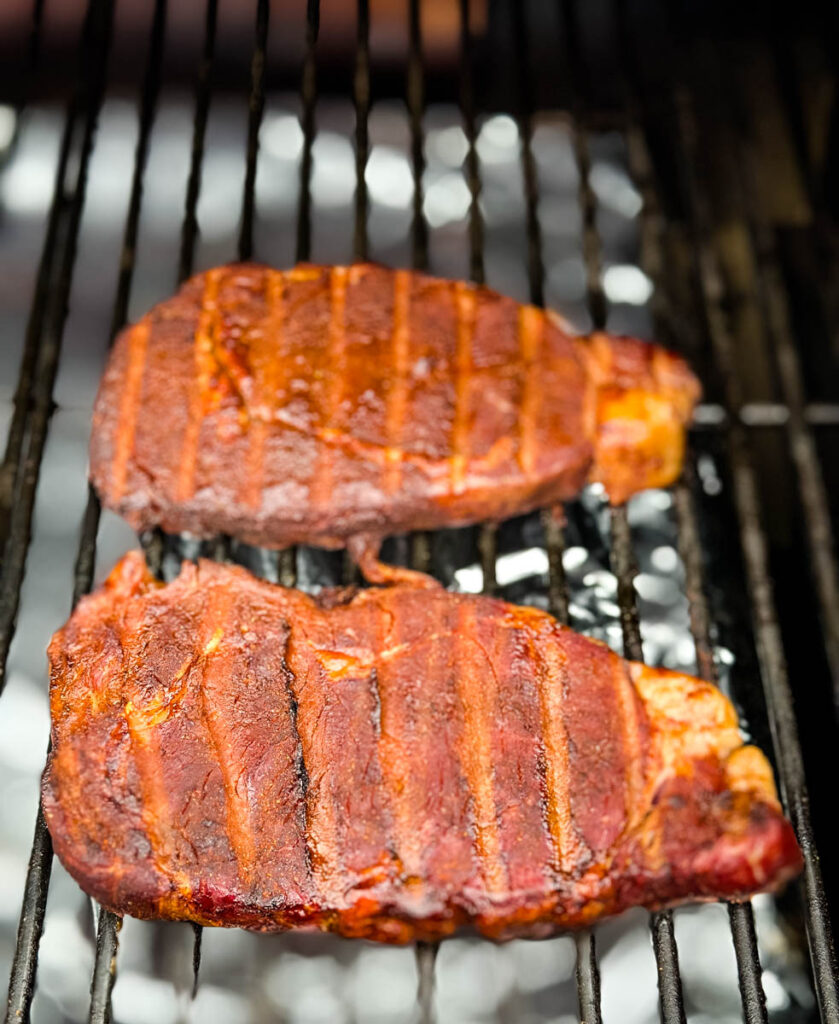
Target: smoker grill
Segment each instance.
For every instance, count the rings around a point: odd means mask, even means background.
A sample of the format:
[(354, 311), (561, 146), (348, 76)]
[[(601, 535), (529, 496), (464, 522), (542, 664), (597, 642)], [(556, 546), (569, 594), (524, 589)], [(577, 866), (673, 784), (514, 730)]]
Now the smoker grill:
[[(594, 328), (613, 324), (614, 304), (604, 287), (600, 205), (592, 179), (592, 137), (617, 132), (643, 205), (640, 214), (641, 264), (654, 285), (652, 311), (657, 339), (688, 355), (707, 383), (684, 479), (673, 491), (672, 506), (699, 675), (717, 680), (720, 636), (737, 654), (730, 684), (750, 732), (771, 749), (783, 800), (805, 854), (805, 873), (783, 907), (792, 931), (803, 920), (816, 1010), (795, 1018), (839, 1022), (839, 1003), (830, 916), (816, 842), (817, 835), (831, 884), (833, 841), (824, 827), (831, 780), (818, 779), (819, 754), (832, 737), (834, 702), (839, 703), (839, 589), (832, 533), (837, 518), (825, 485), (837, 480), (833, 450), (839, 418), (835, 387), (839, 312), (828, 273), (836, 264), (830, 217), (835, 198), (812, 150), (805, 100), (812, 82), (799, 76), (802, 53), (823, 43), (825, 80), (836, 83), (836, 25), (825, 24), (821, 41), (770, 31), (766, 39), (693, 32), (689, 12), (674, 16), (670, 5), (560, 1), (551, 10), (551, 38), (541, 30), (546, 5), (490, 2), (487, 32), (476, 33), (468, 0), (460, 0), (458, 70), (428, 70), (423, 60), (422, 0), (408, 0), (407, 62), (381, 82), (401, 91), (407, 105), (413, 190), (409, 234), (412, 266), (429, 266), (429, 230), (424, 202), (426, 96), (458, 101), (467, 148), (463, 166), (468, 191), (468, 253), (471, 279), (485, 281), (482, 167), (477, 145), (481, 115), (508, 110), (518, 130), (527, 244), (511, 255), (526, 267), (530, 301), (545, 302), (543, 225), (534, 134), (538, 111), (563, 111), (577, 166), (586, 311)], [(77, 84), (66, 111), (54, 189), (25, 337), (0, 483), (0, 685), (20, 605), (40, 471), (49, 429), (99, 112), (105, 97), (114, 14), (113, 0), (90, 0), (81, 36)], [(434, 571), (450, 584), (457, 567), (478, 562), (484, 591), (498, 591), (497, 557), (526, 540), (548, 556), (542, 600), (561, 620), (579, 624), (566, 579), (570, 541), (595, 533), (608, 539), (623, 650), (629, 658), (643, 659), (636, 581), (638, 532), (626, 509), (606, 510), (595, 496), (572, 505), (565, 520), (550, 511), (515, 524), (395, 539), (388, 557)], [(155, 0), (139, 99), (139, 125), (111, 326), (111, 338), (127, 319), (143, 212), (143, 184), (164, 70), (166, 0)], [(762, 190), (771, 173), (755, 140), (755, 76), (750, 65), (776, 74), (781, 104), (763, 103), (784, 124), (799, 164), (791, 170), (807, 213), (794, 228), (778, 228)], [(10, 982), (7, 1021), (29, 1019), (53, 857), (49, 835), (38, 812)], [(236, 256), (246, 260), (254, 254), (260, 128), (271, 74), (268, 47), (270, 0), (256, 0), (240, 227)], [(198, 207), (218, 39), (218, 0), (207, 0), (177, 277), (191, 274), (199, 232)], [(354, 66), (346, 78), (355, 108), (354, 258), (367, 259), (370, 204), (365, 174), (370, 153), (371, 63), (369, 0), (358, 0)], [(317, 131), (319, 3), (309, 0), (299, 98), (301, 134), (296, 259), (313, 257), (313, 146)], [(341, 557), (308, 551), (260, 553), (222, 537), (200, 550), (216, 558), (242, 560), (275, 581), (309, 586), (349, 579), (353, 571)], [(769, 1021), (752, 906), (728, 905), (744, 1021)], [(649, 915), (663, 1022), (686, 1021), (673, 913)], [(97, 919), (89, 1020), (110, 1021), (120, 921), (102, 910)], [(587, 932), (576, 937), (576, 979), (580, 1017), (588, 1024), (601, 1020), (597, 937)], [(92, 586), (100, 517), (98, 501), (89, 491), (75, 563), (74, 602)], [(141, 538), (153, 571), (166, 577), (180, 556), (194, 557), (198, 544), (158, 533)], [(35, 0), (21, 104), (37, 89), (44, 4)], [(435, 947), (418, 947), (419, 1019), (431, 1021)], [(804, 734), (815, 798), (813, 826), (798, 730)], [(722, 485), (706, 486), (711, 463), (721, 467)], [(195, 983), (199, 977), (201, 930), (195, 929)], [(836, 159), (837, 119), (824, 161)], [(591, 35), (597, 21), (606, 25), (605, 39)]]

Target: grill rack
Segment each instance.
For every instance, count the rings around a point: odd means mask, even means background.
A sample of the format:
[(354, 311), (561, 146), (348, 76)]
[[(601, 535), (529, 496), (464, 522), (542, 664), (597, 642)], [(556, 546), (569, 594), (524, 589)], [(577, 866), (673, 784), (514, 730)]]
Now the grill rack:
[[(783, 406), (745, 404), (733, 361), (733, 341), (726, 311), (726, 286), (712, 245), (708, 198), (697, 171), (696, 113), (686, 75), (679, 73), (672, 102), (673, 153), (687, 197), (695, 286), (723, 393), (722, 404), (705, 406), (703, 420), (723, 432), (728, 444), (739, 533), (763, 685), (782, 795), (805, 855), (803, 893), (813, 979), (822, 1021), (839, 1023), (839, 997), (829, 915), (810, 818), (806, 784), (751, 454), (748, 425), (783, 424), (799, 483), (811, 565), (821, 616), (822, 639), (835, 686), (839, 687), (839, 591), (829, 509), (812, 430), (813, 423), (839, 423), (836, 407), (807, 404), (772, 236), (749, 200), (750, 153), (744, 143), (740, 198), (758, 268), (761, 310), (781, 371)], [(0, 538), (4, 551), (0, 589), (0, 683), (2, 687), (23, 581), (40, 465), (46, 443), (96, 123), (104, 95), (114, 9), (113, 0), (90, 0), (81, 38), (79, 83), (67, 109), (52, 202), (28, 325), (4, 462)], [(642, 258), (660, 293), (667, 294), (669, 269), (662, 242), (669, 226), (659, 204), (655, 162), (644, 131), (650, 105), (640, 71), (627, 0), (614, 0), (613, 11), (620, 41), (622, 96), (631, 170), (643, 197)], [(583, 243), (591, 318), (595, 326), (604, 325), (608, 306), (602, 289), (595, 199), (589, 180), (588, 123), (579, 98), (587, 68), (577, 57), (579, 25), (575, 0), (561, 0), (562, 58), (569, 88), (584, 230)], [(167, 0), (156, 0), (139, 105), (139, 131), (112, 321), (112, 338), (126, 320), (142, 201), (143, 177), (161, 82)], [(29, 1019), (52, 860), (51, 841), (39, 809), (10, 984), (7, 1021)], [(536, 166), (532, 149), (533, 88), (527, 56), (526, 6), (511, 0), (516, 81), (514, 114), (519, 127), (526, 210), (530, 299), (542, 305), (544, 280)], [(700, 675), (715, 679), (699, 527), (694, 506), (695, 483), (689, 471), (673, 493)], [(471, 198), (469, 214), (470, 268), (474, 281), (484, 281), (481, 184), (476, 147), (474, 49), (468, 0), (460, 0), (460, 102), (468, 148), (465, 167)], [(193, 141), (177, 279), (190, 275), (198, 229), (196, 214), (215, 51), (218, 2), (207, 0), (204, 44), (197, 82)], [(428, 264), (428, 235), (422, 209), (424, 79), (419, 0), (409, 0), (409, 53), (406, 83), (415, 187), (411, 230), (413, 266), (423, 270)], [(366, 259), (368, 198), (364, 175), (369, 149), (367, 122), (371, 104), (369, 0), (358, 0), (358, 30), (353, 84), (357, 178), (353, 255)], [(257, 0), (248, 120), (246, 167), (238, 257), (252, 254), (258, 138), (265, 98), (265, 63), (271, 0)], [(306, 46), (301, 85), (303, 141), (296, 258), (308, 259), (311, 239), (311, 177), (317, 91), (318, 0), (308, 0)], [(636, 571), (626, 510), (611, 511), (611, 561), (617, 580), (625, 654), (640, 659), (643, 653), (633, 581)], [(745, 1021), (768, 1021), (751, 905), (731, 904), (729, 910)], [(659, 976), (660, 1012), (665, 1024), (686, 1020), (671, 912), (650, 915)], [(109, 1021), (118, 943), (119, 919), (105, 911), (99, 912), (89, 1020)], [(582, 932), (577, 938), (577, 978), (581, 1018), (590, 1024), (601, 1020), (595, 935)], [(75, 566), (73, 605), (92, 585), (100, 507), (90, 489)], [(543, 516), (550, 564), (549, 597), (552, 612), (567, 622), (568, 602), (562, 563), (563, 529), (556, 517)], [(485, 524), (478, 540), (486, 591), (495, 589), (496, 528)], [(419, 947), (422, 1017), (430, 1021), (434, 945)], [(295, 552), (269, 553), (267, 575), (285, 584), (295, 583)], [(419, 568), (430, 566), (429, 538), (419, 534), (396, 549)], [(142, 539), (151, 567), (160, 574), (168, 540), (158, 533)], [(34, 0), (29, 67), (34, 71), (43, 17), (43, 2)], [(671, 319), (654, 308), (658, 337), (679, 347)], [(815, 209), (824, 208), (802, 146), (797, 147)], [(230, 557), (230, 544), (222, 537), (213, 552), (217, 558)], [(201, 929), (196, 927), (195, 978), (198, 982)], [(678, 41), (684, 28), (676, 21), (673, 34)]]

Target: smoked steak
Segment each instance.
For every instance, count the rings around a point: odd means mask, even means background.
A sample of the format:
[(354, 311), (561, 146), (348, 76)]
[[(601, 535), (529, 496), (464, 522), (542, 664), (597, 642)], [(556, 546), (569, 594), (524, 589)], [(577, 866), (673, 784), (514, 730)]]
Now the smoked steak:
[(244, 570), (208, 562), (185, 563), (177, 580), (162, 586), (148, 574), (138, 553), (121, 560), (102, 590), (84, 599), (50, 643), (52, 750), (43, 781), (43, 807), (57, 854), (85, 891), (117, 913), (268, 930), (315, 928), (392, 943), (439, 938), (469, 924), (491, 938), (551, 935), (639, 905), (655, 909), (691, 899), (740, 898), (779, 886), (800, 868), (799, 848), (778, 804), (769, 765), (760, 750), (742, 744), (733, 707), (716, 688), (698, 679), (622, 660), (602, 644), (579, 636), (541, 611), (428, 586), (324, 592), (319, 599), (259, 581)]
[(383, 535), (499, 519), (573, 498), (588, 481), (600, 481), (615, 504), (644, 488), (669, 485), (678, 475), (683, 457), (685, 427), (700, 391), (684, 361), (657, 346), (601, 334), (578, 339), (555, 314), (523, 305), (483, 287), (365, 264), (343, 267), (302, 265), (284, 272), (253, 264), (222, 266), (197, 276), (117, 337), (95, 405), (90, 457), (90, 475), (103, 504), (124, 516), (137, 531), (158, 526), (169, 532), (208, 536), (225, 533), (257, 545), (280, 548), (303, 542), (329, 548), (350, 545), (359, 561), (373, 558)]

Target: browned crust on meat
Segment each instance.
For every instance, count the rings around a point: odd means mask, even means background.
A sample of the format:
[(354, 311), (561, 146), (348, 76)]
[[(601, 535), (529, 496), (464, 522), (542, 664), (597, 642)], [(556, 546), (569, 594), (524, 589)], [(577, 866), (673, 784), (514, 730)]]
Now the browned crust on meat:
[(574, 338), (559, 318), (481, 287), (365, 264), (343, 267), (302, 265), (285, 272), (247, 263), (216, 268), (195, 277), (117, 338), (97, 398), (91, 442), (90, 476), (104, 504), (120, 513), (138, 530), (154, 526), (204, 536), (225, 532), (271, 548), (303, 543), (342, 547), (351, 538), (503, 518), (573, 497), (589, 479), (603, 483), (613, 501), (622, 502), (639, 489), (672, 483), (682, 464), (685, 427), (699, 393), (696, 380), (679, 357), (633, 339)]
[(719, 691), (698, 679), (623, 661), (603, 645), (575, 634), (540, 611), (429, 587), (394, 587), (312, 597), (258, 581), (240, 569), (209, 563), (185, 564), (177, 580), (164, 587), (147, 575), (139, 553), (122, 560), (102, 590), (84, 599), (50, 645), (52, 750), (43, 783), (43, 806), (58, 856), (84, 889), (115, 912), (269, 930), (307, 926), (394, 943), (437, 938), (470, 924), (491, 938), (552, 934), (640, 905), (653, 908), (695, 899), (738, 898), (779, 886), (801, 867), (795, 838), (778, 805), (769, 765), (758, 749), (742, 744), (733, 707)]

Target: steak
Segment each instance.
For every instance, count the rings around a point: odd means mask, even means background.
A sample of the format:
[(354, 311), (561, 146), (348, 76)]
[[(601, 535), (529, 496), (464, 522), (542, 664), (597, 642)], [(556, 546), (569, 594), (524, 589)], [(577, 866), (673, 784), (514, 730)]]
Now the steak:
[(685, 428), (700, 389), (684, 361), (656, 346), (601, 334), (578, 339), (556, 315), (503, 297), (487, 288), (364, 264), (345, 267), (302, 265), (285, 272), (250, 264), (219, 267), (197, 276), (117, 337), (95, 405), (90, 457), (91, 478), (104, 505), (122, 514), (137, 531), (153, 527), (200, 536), (228, 533), (256, 545), (279, 548), (302, 542), (331, 548), (351, 545), (360, 563), (373, 562), (383, 535), (500, 519), (570, 499), (589, 481), (602, 482), (612, 501), (619, 504), (639, 489), (669, 485), (681, 470)]
[(138, 552), (124, 557), (101, 590), (83, 600), (50, 644), (52, 749), (43, 781), (43, 807), (57, 854), (85, 891), (116, 913), (267, 930), (314, 928), (392, 943), (437, 939), (469, 924), (493, 939), (544, 936), (638, 906), (658, 908), (689, 900), (736, 898), (775, 888), (799, 870), (801, 859), (793, 832), (779, 808), (769, 765), (759, 750), (742, 744), (734, 708), (716, 688), (695, 678), (622, 660), (601, 643), (579, 636), (541, 611), (431, 586), (328, 591), (315, 598), (257, 580), (242, 569), (206, 562), (184, 564), (177, 580), (165, 586), (150, 577)]

